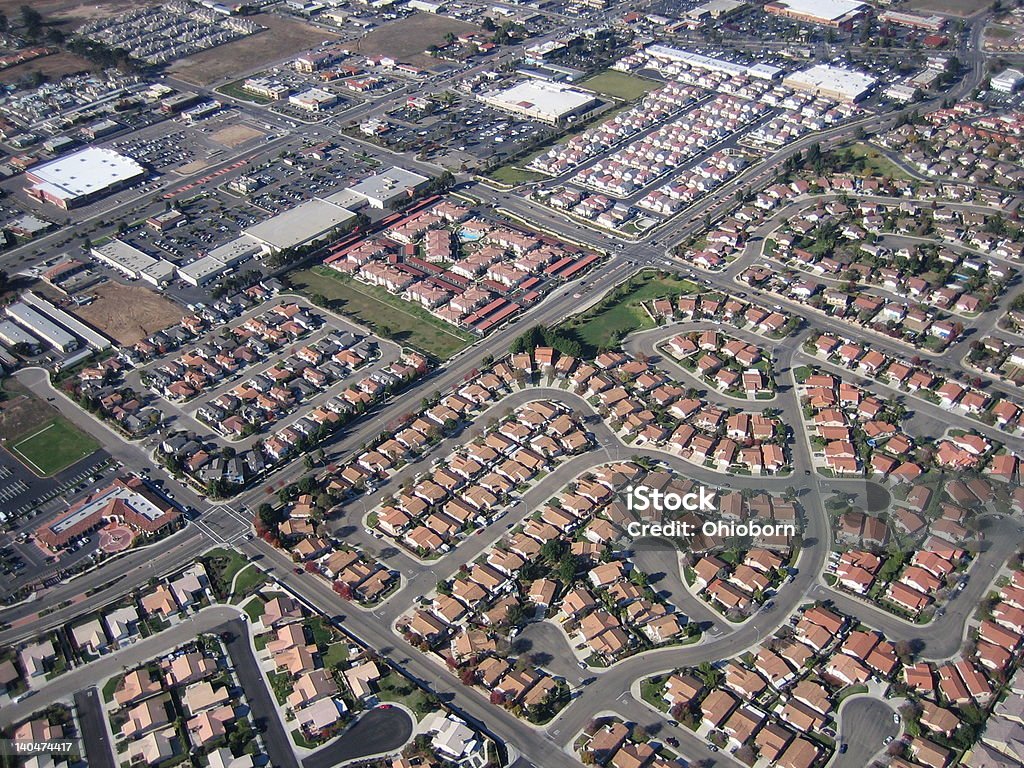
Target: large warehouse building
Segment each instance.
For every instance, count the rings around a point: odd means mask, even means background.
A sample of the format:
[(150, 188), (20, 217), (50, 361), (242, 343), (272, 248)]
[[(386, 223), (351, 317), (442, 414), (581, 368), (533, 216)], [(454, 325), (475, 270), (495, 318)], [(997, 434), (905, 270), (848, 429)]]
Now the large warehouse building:
[(140, 279), (159, 287), (165, 285), (174, 279), (175, 267), (171, 262), (151, 256), (125, 242), (115, 238), (105, 244), (91, 249), (91, 253), (96, 259), (121, 272), (132, 279)]
[(70, 333), (33, 308), (22, 302), (17, 302), (5, 308), (6, 314), (17, 323), (44, 340), (57, 349), (65, 353), (76, 350), (79, 346), (78, 339)]
[(298, 205), (293, 208), (254, 225), (245, 230), (244, 234), (259, 242), (264, 252), (270, 254), (287, 249), (305, 245), (350, 222), (357, 215), (351, 211), (318, 198), (314, 198)]
[(794, 90), (806, 92), (843, 102), (858, 102), (878, 83), (876, 78), (858, 71), (827, 65), (816, 65), (807, 69), (790, 74), (783, 81), (784, 85)]
[(506, 89), (487, 92), (477, 96), (481, 102), (505, 111), (554, 125), (560, 125), (572, 118), (580, 118), (597, 109), (602, 103), (594, 93), (562, 84), (543, 80), (528, 79)]
[(33, 184), (27, 190), (28, 194), (42, 201), (51, 203), (65, 209), (81, 206), (142, 180), (147, 174), (146, 169), (134, 160), (109, 149), (90, 147), (33, 168), (25, 172), (26, 178)]
[(766, 12), (793, 20), (842, 29), (849, 29), (858, 21), (864, 18), (870, 10), (870, 6), (866, 3), (855, 0), (774, 0), (763, 7)]

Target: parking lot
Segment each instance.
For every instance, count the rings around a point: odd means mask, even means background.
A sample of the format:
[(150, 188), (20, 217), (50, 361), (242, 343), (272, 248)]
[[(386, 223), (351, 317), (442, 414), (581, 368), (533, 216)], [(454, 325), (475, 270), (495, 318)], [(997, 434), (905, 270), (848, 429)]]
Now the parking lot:
[(401, 151), (413, 151), (421, 153), (430, 159), (455, 158), (459, 164), (464, 160), (472, 164), (499, 163), (526, 151), (554, 135), (555, 129), (543, 123), (513, 117), (468, 99), (459, 99), (453, 106), (439, 106), (434, 114), (426, 114), (407, 106), (388, 114), (391, 130), (376, 139), (383, 145)]

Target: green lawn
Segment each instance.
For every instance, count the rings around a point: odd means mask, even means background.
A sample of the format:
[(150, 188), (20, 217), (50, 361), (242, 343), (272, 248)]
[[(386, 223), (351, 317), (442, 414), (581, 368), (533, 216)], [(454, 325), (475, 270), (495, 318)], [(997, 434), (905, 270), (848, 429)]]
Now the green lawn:
[(45, 476), (53, 475), (95, 452), (100, 446), (92, 437), (83, 433), (62, 417), (57, 417), (37, 431), (11, 443), (11, 451), (38, 475)]
[(210, 576), (212, 589), (219, 599), (224, 600), (231, 598), (233, 594), (243, 595), (246, 589), (252, 590), (265, 579), (262, 572), (254, 567), (248, 569), (240, 576), (234, 594), (231, 589), (232, 582), (236, 575), (250, 564), (249, 559), (235, 551), (221, 547), (210, 550), (203, 558), (204, 563)]
[(124, 678), (124, 674), (117, 674), (109, 679), (104, 685), (102, 689), (102, 694), (104, 702), (108, 703), (113, 701), (115, 691)]
[(851, 148), (854, 156), (864, 159), (865, 165), (864, 172), (866, 176), (909, 180), (913, 178), (891, 161), (877, 149), (864, 143), (856, 143)]
[(614, 70), (609, 69), (579, 83), (581, 87), (606, 95), (630, 101), (640, 98), (649, 92), (660, 88), (663, 84), (653, 80)]
[(332, 310), (348, 315), (382, 335), (421, 350), (440, 360), (446, 360), (467, 346), (472, 339), (470, 335), (435, 317), (424, 309), (389, 293), (382, 288), (362, 284), (325, 267), (315, 267), (289, 275), (293, 289), (308, 296), (319, 294), (327, 299)]
[(258, 595), (247, 601), (243, 607), (244, 611), (249, 618), (250, 622), (255, 623), (261, 619), (265, 610), (265, 603)]
[(250, 566), (240, 571), (234, 589), (231, 594), (231, 602), (238, 602), (253, 592), (266, 581), (266, 576), (261, 570), (250, 564)]
[(566, 321), (557, 329), (579, 340), (584, 347), (584, 353), (588, 358), (596, 355), (599, 350), (615, 348), (628, 333), (654, 327), (654, 323), (641, 306), (641, 302), (659, 298), (672, 298), (697, 291), (698, 287), (695, 283), (670, 274), (647, 271), (635, 276), (617, 288), (591, 309)]
[(417, 720), (421, 718), (434, 707), (427, 692), (394, 671), (390, 671), (377, 681), (379, 700), (383, 702), (394, 702), (403, 704), (416, 714)]
[(540, 172), (531, 171), (512, 165), (505, 165), (488, 174), (488, 178), (500, 183), (511, 186), (538, 181), (548, 177)]
[(330, 644), (326, 652), (322, 656), (323, 666), (327, 669), (343, 665), (348, 659), (348, 644), (344, 641), (337, 641)]

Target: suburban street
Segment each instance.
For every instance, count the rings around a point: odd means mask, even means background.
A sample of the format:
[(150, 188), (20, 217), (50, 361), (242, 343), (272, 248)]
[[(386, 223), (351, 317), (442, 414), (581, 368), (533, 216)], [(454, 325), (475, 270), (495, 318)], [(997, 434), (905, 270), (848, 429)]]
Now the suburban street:
[[(825, 583), (822, 575), (835, 540), (825, 502), (840, 489), (863, 490), (864, 480), (839, 481), (815, 472), (794, 368), (812, 364), (849, 378), (851, 372), (807, 353), (802, 347), (813, 330), (857, 338), (879, 352), (900, 357), (916, 354), (961, 378), (974, 376), (962, 362), (973, 340), (990, 333), (1014, 295), (1000, 296), (996, 312), (964, 323), (969, 332), (940, 353), (926, 353), (737, 280), (745, 268), (765, 261), (777, 272), (780, 263), (763, 256), (764, 239), (798, 212), (841, 197), (837, 194), (805, 195), (765, 219), (741, 255), (721, 272), (702, 272), (675, 256), (674, 247), (696, 236), (735, 205), (737, 192), (751, 193), (771, 185), (786, 161), (816, 145), (824, 150), (847, 142), (861, 131), (870, 136), (891, 129), (911, 112), (906, 106), (799, 138), (728, 180), (682, 214), (633, 238), (599, 232), (522, 195), (501, 190), (463, 173), (455, 194), (603, 255), (603, 260), (580, 282), (555, 289), (539, 302), (327, 440), (322, 466), (341, 462), (416, 411), (421, 398), (451, 390), (473, 375), (485, 357), (501, 358), (521, 333), (534, 325), (551, 326), (593, 305), (631, 276), (650, 269), (694, 276), (702, 292), (745, 293), (747, 300), (807, 320), (796, 332), (779, 340), (709, 321), (671, 323), (627, 336), (621, 347), (635, 358), (643, 357), (680, 384), (702, 390), (704, 400), (727, 409), (773, 410), (792, 433), (786, 456), (794, 471), (780, 476), (728, 475), (663, 451), (626, 444), (582, 396), (540, 380), (514, 392), (395, 472), (371, 493), (339, 505), (325, 525), (330, 534), (401, 574), (400, 590), (371, 610), (342, 598), (324, 578), (297, 570), (290, 554), (250, 535), (253, 511), (270, 498), (267, 489), (296, 481), (311, 472), (296, 460), (229, 500), (209, 500), (153, 462), (154, 438), (129, 442), (53, 388), (45, 368), (24, 368), (15, 376), (34, 393), (47, 395), (70, 422), (99, 441), (125, 472), (144, 474), (198, 516), (179, 531), (147, 547), (128, 551), (70, 581), (58, 583), (3, 611), (0, 643), (11, 646), (108, 605), (191, 562), (213, 546), (225, 545), (245, 556), (282, 588), (463, 715), (469, 723), (515, 749), (523, 762), (544, 768), (577, 766), (573, 745), (580, 732), (601, 714), (613, 713), (660, 738), (674, 737), (687, 760), (721, 767), (741, 764), (685, 727), (675, 726), (632, 693), (641, 678), (748, 654), (789, 622), (798, 608), (819, 600), (896, 643), (910, 644), (918, 660), (944, 661), (960, 654), (971, 622), (1004, 566), (1021, 549), (1020, 521), (1007, 517), (984, 517), (980, 549), (970, 565), (966, 586), (950, 594), (941, 613), (926, 624), (916, 624)], [(803, 512), (800, 556), (776, 595), (744, 621), (732, 623), (687, 588), (676, 551), (659, 541), (632, 541), (630, 556), (658, 594), (703, 630), (698, 643), (649, 650), (600, 668), (579, 663), (563, 629), (552, 620), (530, 623), (514, 641), (573, 689), (572, 701), (545, 726), (533, 726), (465, 684), (435, 656), (414, 648), (393, 628), (396, 621), (446, 579), (477, 558), (579, 476), (598, 465), (639, 457), (659, 462), (678, 475), (711, 487), (782, 495), (792, 488)], [(471, 439), (481, 424), (541, 398), (567, 404), (582, 420), (593, 446), (563, 462), (517, 495), (500, 522), (428, 562), (366, 527), (366, 514)], [(402, 708), (370, 709), (344, 736), (310, 755), (297, 754), (251, 649), (249, 627), (236, 607), (216, 604), (167, 629), (40, 684), (34, 695), (3, 707), (0, 723), (4, 728), (49, 704), (73, 698), (80, 713), (90, 765), (113, 768), (109, 753), (96, 686), (104, 680), (205, 633), (228, 633), (226, 649), (264, 739), (271, 765), (292, 768), (325, 768), (401, 748), (414, 734), (414, 723)], [(716, 331), (769, 351), (777, 390), (771, 400), (745, 400), (718, 393), (660, 350), (662, 343), (681, 332)], [(901, 731), (889, 703), (873, 693), (848, 697), (839, 708), (837, 744), (848, 745), (829, 762), (830, 768), (863, 768)], [(938, 438), (950, 428), (970, 429), (1021, 452), (1024, 441), (944, 407), (907, 396), (908, 424), (921, 437)], [(917, 113), (933, 111), (976, 90), (985, 75), (981, 16), (967, 22), (964, 79), (940, 97), (912, 106)], [(339, 146), (433, 174), (438, 167), (346, 136), (338, 136)], [(409, 97), (409, 86), (362, 103), (346, 114), (346, 120), (365, 119)], [(150, 199), (129, 199), (80, 220), (78, 225), (150, 205), (173, 184), (164, 178)], [(24, 269), (40, 261), (21, 246), (0, 254), (0, 266)], [(210, 432), (194, 415), (196, 404), (171, 408), (176, 427)], [(360, 373), (375, 372), (398, 358), (398, 345), (384, 340), (381, 357)], [(260, 154), (274, 153), (293, 142), (282, 119), (277, 120), (285, 134), (260, 146)], [(859, 387), (884, 399), (903, 394), (857, 375)], [(1020, 395), (1011, 384), (988, 380), (983, 389), (990, 394)], [(63, 231), (31, 241), (45, 255)], [(239, 110), (250, 117), (266, 114), (248, 102), (233, 101)], [(345, 385), (339, 382), (310, 402), (323, 402)], [(174, 188), (204, 176), (205, 172), (173, 180)], [(498, 62), (521, 55), (523, 46), (514, 46)], [(495, 60), (470, 68), (469, 75), (485, 72)], [(203, 395), (204, 401), (229, 388), (227, 383)], [(964, 204), (962, 209), (990, 213), (989, 207)], [(892, 198), (864, 195), (864, 199), (887, 204)], [(141, 387), (140, 369), (128, 378)], [(297, 413), (274, 427), (298, 421)], [(249, 448), (256, 436), (237, 444)]]

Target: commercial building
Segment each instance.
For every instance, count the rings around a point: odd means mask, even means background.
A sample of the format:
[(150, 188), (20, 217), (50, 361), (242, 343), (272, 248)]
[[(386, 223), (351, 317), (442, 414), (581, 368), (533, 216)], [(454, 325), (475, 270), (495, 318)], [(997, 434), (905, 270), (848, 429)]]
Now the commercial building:
[(147, 172), (139, 163), (110, 149), (89, 147), (50, 162), (32, 168), (24, 174), (32, 184), (27, 190), (29, 195), (42, 201), (51, 203), (65, 209), (69, 209), (86, 204), (143, 179)]
[(352, 221), (357, 215), (351, 211), (320, 199), (315, 198), (300, 204), (288, 211), (279, 214), (246, 229), (244, 233), (259, 243), (264, 252), (270, 254), (286, 249), (303, 246)]
[(41, 348), (40, 341), (35, 337), (10, 320), (0, 321), (0, 342), (9, 348), (15, 347), (19, 345), (24, 345), (33, 354), (37, 353)]
[(855, 0), (774, 0), (764, 5), (764, 10), (769, 13), (798, 21), (842, 29), (850, 29), (856, 21), (864, 18), (870, 10), (870, 6), (866, 3)]
[(478, 98), (481, 102), (505, 111), (554, 125), (560, 125), (572, 119), (583, 117), (601, 106), (602, 102), (594, 93), (559, 83), (534, 79), (529, 79), (518, 83), (509, 88), (480, 94)]
[(916, 100), (920, 95), (920, 90), (912, 85), (902, 84), (897, 83), (889, 86), (884, 93), (889, 98), (904, 103), (909, 103)]
[(90, 346), (99, 351), (106, 350), (113, 345), (112, 341), (102, 334), (32, 291), (27, 291), (21, 297), (24, 302), (36, 310), (55, 321), (82, 339)]
[(1013, 93), (1024, 84), (1024, 73), (1017, 69), (1007, 69), (999, 74), (991, 78), (990, 83), (992, 90), (1004, 93)]
[(289, 97), (289, 103), (302, 109), (315, 112), (332, 107), (339, 101), (337, 96), (323, 89), (317, 88), (310, 88), (310, 89)]
[(5, 307), (5, 313), (17, 323), (62, 352), (71, 352), (79, 347), (78, 339), (33, 308), (22, 302), (18, 302)]
[(49, 523), (40, 526), (36, 531), (36, 538), (54, 551), (65, 546), (74, 539), (99, 527), (107, 522), (115, 522), (129, 527), (138, 532), (154, 533), (173, 523), (179, 516), (178, 510), (152, 493), (141, 479), (131, 478), (127, 480), (117, 479), (109, 486), (88, 496), (68, 509), (65, 513)]
[(185, 282), (194, 286), (199, 286), (207, 284), (222, 274), (227, 268), (223, 263), (213, 258), (207, 256), (198, 259), (183, 267), (178, 267), (177, 272), (178, 277)]
[(710, 1), (696, 7), (686, 12), (687, 18), (694, 20), (703, 20), (708, 18), (715, 19), (723, 18), (732, 14), (747, 6), (746, 2), (739, 0), (710, 0)]
[(140, 279), (159, 287), (167, 284), (174, 278), (175, 266), (167, 261), (150, 256), (137, 248), (115, 238), (108, 243), (91, 249), (91, 253), (95, 258), (121, 272), (132, 279)]
[(877, 79), (869, 75), (857, 71), (829, 65), (816, 65), (807, 69), (790, 74), (783, 81), (784, 85), (794, 90), (807, 92), (844, 102), (855, 102), (860, 100), (877, 84)]
[(371, 207), (381, 209), (392, 207), (395, 202), (408, 199), (426, 187), (430, 181), (428, 177), (397, 167), (393, 167), (387, 170), (365, 179), (352, 187), (348, 191), (357, 195), (366, 201)]
[(748, 65), (711, 57), (662, 44), (653, 44), (646, 47), (645, 52), (651, 57), (665, 61), (682, 64), (689, 68), (719, 73), (734, 77), (747, 76), (770, 81), (780, 78), (785, 72), (780, 68), (771, 65), (763, 64)]
[(268, 77), (247, 78), (243, 84), (243, 90), (250, 92), (261, 97), (273, 100), (278, 100), (287, 96), (290, 92), (290, 88), (282, 82)]
[(946, 18), (935, 14), (926, 16), (921, 14), (889, 10), (879, 15), (878, 20), (884, 23), (899, 25), (935, 33), (942, 32), (948, 22)]
[(261, 253), (262, 249), (261, 243), (254, 238), (244, 235), (210, 251), (208, 255), (194, 261), (187, 266), (178, 268), (177, 273), (180, 279), (194, 286), (204, 285), (238, 264)]

